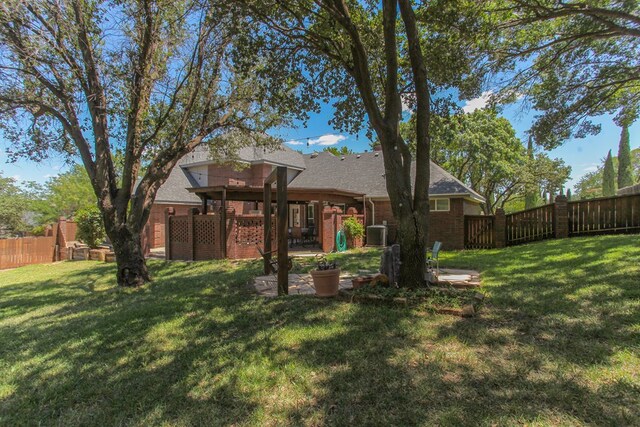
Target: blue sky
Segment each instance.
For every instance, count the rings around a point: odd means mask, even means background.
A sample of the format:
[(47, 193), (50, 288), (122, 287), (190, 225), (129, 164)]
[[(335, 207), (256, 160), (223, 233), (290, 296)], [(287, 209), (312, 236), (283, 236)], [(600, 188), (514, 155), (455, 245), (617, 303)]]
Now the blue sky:
[[(551, 156), (561, 158), (572, 167), (571, 186), (585, 173), (595, 170), (610, 149), (616, 154), (619, 140), (620, 130), (609, 115), (595, 118), (594, 122), (601, 124), (602, 130), (598, 135), (585, 138), (566, 141), (562, 146), (550, 152)], [(290, 142), (290, 147), (307, 152), (321, 149), (327, 146), (347, 146), (355, 151), (363, 151), (369, 148), (369, 142), (363, 134), (358, 137), (338, 132), (328, 123), (333, 113), (331, 105), (325, 105), (320, 114), (313, 114), (305, 127), (299, 126), (295, 128), (279, 129), (272, 132)], [(13, 177), (20, 181), (26, 180), (43, 183), (49, 178), (68, 169), (63, 157), (53, 157), (38, 163), (27, 160), (21, 160), (15, 163), (7, 163), (6, 142), (0, 139), (0, 170), (4, 176)], [(524, 140), (526, 131), (531, 125), (533, 113), (522, 110), (521, 104), (515, 104), (503, 110), (503, 115), (510, 120), (517, 132), (518, 136)], [(640, 121), (630, 128), (631, 149), (640, 147)], [(460, 103), (467, 111), (484, 105), (485, 98), (480, 98)]]

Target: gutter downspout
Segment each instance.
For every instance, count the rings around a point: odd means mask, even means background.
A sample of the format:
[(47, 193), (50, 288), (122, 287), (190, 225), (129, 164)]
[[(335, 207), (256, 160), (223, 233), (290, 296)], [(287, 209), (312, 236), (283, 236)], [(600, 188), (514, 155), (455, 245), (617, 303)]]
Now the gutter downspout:
[[(372, 216), (372, 225), (374, 225), (376, 224), (375, 219), (375, 205), (372, 200), (370, 196), (369, 198), (369, 202), (371, 206)], [(366, 195), (365, 198), (366, 200)]]

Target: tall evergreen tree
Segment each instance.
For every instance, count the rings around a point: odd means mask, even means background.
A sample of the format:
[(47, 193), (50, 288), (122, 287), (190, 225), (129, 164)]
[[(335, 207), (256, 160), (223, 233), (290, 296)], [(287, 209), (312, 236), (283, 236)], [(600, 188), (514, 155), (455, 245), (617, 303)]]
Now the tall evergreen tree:
[(566, 194), (568, 201), (571, 201), (572, 197), (572, 193), (570, 187), (568, 190), (567, 188), (567, 192)]
[[(535, 208), (539, 203), (539, 199), (540, 186), (530, 183), (525, 186), (525, 209)], [(528, 167), (533, 167), (534, 163), (533, 141), (533, 137), (530, 133), (528, 140), (527, 149), (528, 163)]]
[(631, 154), (629, 138), (629, 130), (627, 124), (623, 124), (618, 151), (618, 171), (617, 180), (618, 188), (626, 187), (634, 184), (632, 163), (631, 160)]
[(613, 161), (611, 154), (611, 150), (609, 150), (608, 154), (605, 160), (603, 175), (603, 196), (607, 197), (614, 196), (616, 192), (615, 183), (615, 171)]

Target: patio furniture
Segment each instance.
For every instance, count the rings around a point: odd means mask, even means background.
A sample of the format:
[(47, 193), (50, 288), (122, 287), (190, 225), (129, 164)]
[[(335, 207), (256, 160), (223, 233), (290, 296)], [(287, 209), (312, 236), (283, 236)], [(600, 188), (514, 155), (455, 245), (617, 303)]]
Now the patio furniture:
[(438, 258), (442, 243), (438, 241), (435, 241), (433, 247), (431, 256), (428, 256), (426, 261), (427, 267), (428, 268), (432, 268), (435, 266), (436, 270), (436, 274), (439, 275), (439, 262)]
[[(256, 245), (257, 249), (264, 261), (268, 259), (270, 269), (272, 274), (276, 274), (278, 270), (278, 263), (277, 258), (268, 258), (267, 256), (277, 251), (264, 252), (259, 245)], [(291, 271), (293, 267), (293, 260), (292, 262), (293, 257), (289, 255), (287, 265), (287, 271)]]
[(302, 230), (303, 232), (303, 237), (306, 242), (313, 243), (315, 242), (315, 226), (311, 225), (307, 228)]
[(301, 244), (303, 240), (303, 235), (301, 227), (293, 227), (291, 230), (291, 236), (290, 247), (292, 247), (295, 243), (299, 243)]

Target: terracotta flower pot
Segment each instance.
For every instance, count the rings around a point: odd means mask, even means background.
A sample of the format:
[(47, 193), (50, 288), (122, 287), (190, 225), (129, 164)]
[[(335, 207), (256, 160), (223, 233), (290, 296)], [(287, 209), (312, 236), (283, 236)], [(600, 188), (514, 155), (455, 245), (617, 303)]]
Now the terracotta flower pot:
[(313, 279), (316, 296), (325, 297), (337, 296), (339, 289), (339, 284), (340, 268), (325, 270), (314, 270), (310, 272)]
[(352, 288), (354, 289), (358, 289), (368, 284), (372, 281), (374, 277), (372, 276), (360, 276), (362, 277), (357, 277), (352, 279)]

